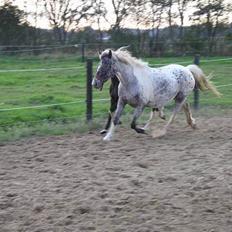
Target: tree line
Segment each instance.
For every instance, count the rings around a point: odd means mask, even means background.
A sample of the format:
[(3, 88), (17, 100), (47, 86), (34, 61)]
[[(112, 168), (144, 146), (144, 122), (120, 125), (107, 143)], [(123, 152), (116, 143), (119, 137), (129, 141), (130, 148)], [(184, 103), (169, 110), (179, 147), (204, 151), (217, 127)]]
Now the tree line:
[[(207, 41), (207, 48), (209, 52), (213, 50), (218, 41), (219, 36), (223, 41), (232, 39), (232, 25), (229, 20), (230, 11), (232, 10), (231, 4), (226, 0), (108, 0), (107, 2), (102, 0), (34, 0), (34, 4), (35, 8), (32, 12), (20, 9), (9, 0), (6, 0), (0, 8), (0, 45), (14, 45), (25, 44), (29, 45), (50, 44), (66, 44), (82, 42), (89, 43), (104, 43), (106, 33), (109, 37), (111, 42), (118, 43), (134, 43), (134, 49), (138, 52), (143, 51), (146, 47), (150, 55), (159, 53), (168, 45), (175, 43), (179, 48), (180, 52), (186, 50), (186, 46), (191, 46), (200, 51)], [(40, 18), (46, 18), (49, 23), (51, 29), (42, 29), (37, 26), (37, 23)], [(107, 12), (111, 5), (111, 13)], [(108, 30), (104, 29), (108, 24)], [(92, 29), (93, 24), (96, 29)]]

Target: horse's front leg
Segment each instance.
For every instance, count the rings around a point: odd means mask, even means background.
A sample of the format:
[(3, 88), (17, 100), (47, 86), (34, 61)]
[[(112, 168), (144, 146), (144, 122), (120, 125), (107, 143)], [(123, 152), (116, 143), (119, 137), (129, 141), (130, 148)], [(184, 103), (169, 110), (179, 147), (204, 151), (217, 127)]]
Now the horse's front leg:
[(124, 108), (126, 104), (121, 98), (119, 98), (116, 111), (113, 117), (113, 122), (112, 120), (111, 125), (109, 129), (109, 130), (106, 135), (103, 139), (105, 141), (110, 141), (113, 137), (114, 132), (117, 125), (119, 124), (121, 115)]
[(144, 106), (139, 106), (135, 109), (134, 113), (133, 118), (131, 125), (132, 130), (133, 129), (138, 133), (143, 133), (144, 135), (145, 131), (144, 128), (141, 128), (137, 127), (136, 122), (137, 120), (141, 115), (144, 109)]
[(111, 104), (108, 116), (108, 118), (107, 122), (105, 126), (105, 129), (101, 130), (101, 132), (99, 133), (103, 134), (107, 133), (108, 128), (109, 129), (113, 115), (115, 111), (117, 108), (118, 97), (117, 96), (115, 97), (111, 96)]

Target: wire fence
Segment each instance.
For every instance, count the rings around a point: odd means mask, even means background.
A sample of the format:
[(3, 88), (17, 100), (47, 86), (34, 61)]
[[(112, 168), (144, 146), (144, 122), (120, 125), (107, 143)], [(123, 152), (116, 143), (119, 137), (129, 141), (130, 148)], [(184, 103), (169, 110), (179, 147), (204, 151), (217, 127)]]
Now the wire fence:
[[(143, 43), (139, 43), (136, 39), (131, 45), (131, 40), (129, 43), (132, 51), (137, 54), (150, 55), (152, 54), (156, 56), (173, 55), (177, 55), (192, 54), (199, 53), (207, 55), (232, 55), (231, 44), (231, 39), (226, 39), (222, 37), (217, 37), (217, 39), (212, 43), (206, 40), (196, 40), (174, 41), (157, 41), (153, 44), (147, 41), (143, 41)], [(97, 42), (89, 43), (78, 43), (62, 45), (58, 44), (52, 45), (8, 45), (0, 46), (0, 54), (10, 54), (27, 53), (40, 54), (40, 52), (52, 51), (57, 52), (58, 50), (69, 53), (74, 53), (78, 52), (86, 54), (91, 54), (95, 53), (99, 50), (107, 48), (117, 48), (129, 44), (120, 43), (109, 41), (105, 41), (101, 43)], [(80, 55), (83, 56), (83, 54)]]
[[(86, 100), (82, 99), (76, 99), (73, 101), (63, 102), (59, 102), (48, 104), (35, 105), (29, 106), (21, 106), (9, 108), (0, 108), (0, 113), (7, 112), (19, 111), (24, 110), (36, 110), (54, 107), (59, 106), (73, 105), (86, 104)], [(86, 69), (86, 67), (83, 63), (83, 65), (60, 67), (39, 68), (29, 69), (0, 69), (0, 74), (11, 73), (40, 72), (56, 72), (72, 70), (77, 71), (79, 70), (84, 72)], [(29, 123), (45, 121), (60, 120), (70, 119), (74, 119), (79, 118), (76, 116), (66, 116), (55, 119), (44, 119), (32, 121), (30, 120), (21, 123)], [(228, 62), (232, 61), (232, 56), (227, 58), (209, 59), (200, 61), (201, 63), (220, 62)], [(103, 98), (101, 99), (95, 99), (94, 98), (93, 103), (102, 103), (106, 102), (108, 103), (110, 99), (108, 98)], [(218, 88), (226, 88), (230, 86), (232, 86), (232, 82), (228, 84), (224, 84), (215, 86)], [(42, 50), (49, 50), (63, 48), (65, 47), (54, 47), (44, 48), (42, 47), (37, 49)], [(192, 60), (187, 60), (189, 61), (181, 61), (175, 63), (182, 64), (193, 64)], [(151, 67), (155, 67), (167, 65), (170, 63), (160, 63), (158, 64), (152, 64)], [(32, 49), (24, 49), (20, 52), (27, 52), (36, 51), (34, 48)], [(14, 123), (4, 124), (0, 124), (1, 126), (14, 125)], [(80, 44), (76, 44), (78, 45), (73, 45), (70, 47), (75, 47), (77, 48), (82, 45)], [(12, 98), (7, 101), (12, 101)], [(5, 105), (0, 103), (0, 106)], [(98, 115), (102, 115), (104, 113), (102, 113)], [(96, 112), (94, 115), (97, 116)], [(204, 101), (200, 102), (204, 103)], [(71, 46), (66, 46), (69, 47)], [(21, 51), (16, 51), (19, 52)]]
[[(78, 100), (74, 101), (68, 102), (63, 102), (50, 104), (46, 104), (30, 106), (26, 106), (18, 107), (1, 109), (0, 107), (0, 112), (4, 112), (11, 111), (19, 110), (36, 109), (47, 108), (55, 106), (71, 105), (76, 104), (85, 104), (86, 102), (86, 100)], [(101, 99), (95, 99), (91, 100), (95, 103), (96, 102), (109, 102), (110, 100), (110, 98), (105, 98)], [(214, 87), (219, 88), (232, 86), (232, 82), (231, 84), (221, 85), (217, 85)], [(15, 100), (17, 100), (16, 98)]]
[(63, 67), (45, 68), (29, 69), (14, 69), (4, 70), (0, 70), (0, 73), (5, 73), (18, 72), (16, 73), (21, 72), (41, 72), (54, 71), (69, 70), (82, 70), (85, 68), (80, 66), (79, 67), (73, 66), (70, 67)]

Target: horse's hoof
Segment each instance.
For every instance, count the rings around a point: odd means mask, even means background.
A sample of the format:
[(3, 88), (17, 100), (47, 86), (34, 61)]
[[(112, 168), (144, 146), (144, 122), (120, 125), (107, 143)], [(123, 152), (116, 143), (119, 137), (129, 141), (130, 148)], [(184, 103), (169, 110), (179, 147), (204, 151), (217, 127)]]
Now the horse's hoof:
[(140, 129), (144, 130), (145, 133), (147, 133), (147, 129), (148, 131), (149, 127), (143, 127)]
[(191, 124), (192, 129), (197, 129), (197, 125), (195, 124)]
[(192, 126), (192, 129), (197, 129), (196, 120), (194, 119), (193, 118), (191, 122), (190, 123), (191, 128)]
[(166, 116), (164, 115), (160, 117), (161, 119), (166, 120)]
[(112, 135), (106, 135), (103, 139), (103, 141), (111, 141), (112, 137)]
[(135, 129), (137, 133), (143, 134), (147, 134), (145, 130), (142, 128), (137, 128)]
[(104, 134), (108, 132), (106, 131), (108, 130), (104, 129), (100, 131), (100, 134)]

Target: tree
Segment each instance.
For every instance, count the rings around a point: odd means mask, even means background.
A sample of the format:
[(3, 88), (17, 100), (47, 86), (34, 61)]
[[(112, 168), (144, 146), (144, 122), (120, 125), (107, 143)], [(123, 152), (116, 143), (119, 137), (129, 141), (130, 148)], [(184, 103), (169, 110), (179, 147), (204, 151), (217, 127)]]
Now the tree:
[(97, 24), (98, 28), (100, 42), (102, 43), (103, 38), (103, 34), (101, 24), (102, 20), (106, 21), (106, 15), (107, 11), (105, 7), (105, 5), (103, 1), (104, 0), (96, 0), (95, 2), (94, 13), (93, 11), (94, 16), (94, 20), (96, 19)]
[(209, 53), (211, 53), (213, 48), (214, 42), (220, 23), (226, 22), (229, 11), (231, 7), (228, 3), (227, 5), (224, 0), (207, 0), (201, 1), (203, 0), (197, 0), (196, 8), (197, 8), (193, 15), (193, 19), (204, 26), (205, 26), (207, 34), (208, 43), (208, 47)]
[(141, 27), (146, 27), (148, 23), (148, 18), (146, 13), (147, 8), (145, 3), (144, 0), (132, 0), (132, 4), (131, 5), (129, 14), (130, 14), (132, 20), (136, 22), (137, 42), (136, 40), (137, 47), (133, 48), (137, 51), (135, 52), (141, 54), (144, 50), (145, 41), (146, 37), (146, 32), (145, 30), (141, 30)]
[(0, 40), (1, 44), (5, 45), (19, 43), (25, 43), (25, 28), (28, 27), (28, 23), (26, 21), (26, 14), (23, 10), (19, 10), (17, 6), (13, 6), (10, 2), (6, 2), (1, 8), (0, 6)]
[[(148, 12), (150, 23), (151, 33), (152, 31), (151, 35), (149, 45), (150, 43), (150, 54), (151, 56), (153, 52), (158, 52), (159, 48), (159, 45), (160, 27), (162, 23), (163, 19), (163, 13), (165, 9), (166, 5), (167, 6), (165, 1), (163, 0), (149, 0), (148, 3), (149, 10)], [(155, 44), (155, 48), (154, 46)]]
[(124, 19), (128, 16), (131, 5), (132, 4), (131, 0), (111, 0), (111, 4), (112, 2), (115, 18), (115, 20), (113, 24), (112, 25), (112, 29), (115, 31), (119, 30)]
[(180, 23), (180, 33), (179, 35), (181, 40), (183, 39), (184, 33), (184, 19), (185, 13), (187, 9), (187, 6), (190, 0), (177, 0), (178, 11), (179, 15)]
[(91, 11), (92, 6), (95, 1), (93, 0), (81, 0), (77, 1), (69, 0), (44, 0), (44, 4), (45, 8), (50, 24), (52, 27), (56, 36), (57, 36), (58, 40), (61, 44), (66, 44), (67, 40), (68, 31), (77, 27), (80, 25), (82, 19), (87, 19), (91, 14), (90, 9)]
[(174, 1), (172, 0), (167, 0), (167, 4), (166, 2), (165, 7), (169, 8), (168, 9), (167, 13), (168, 15), (168, 20), (169, 30), (169, 34), (170, 38), (173, 38), (173, 33), (172, 22), (173, 14), (172, 10), (173, 10)]

